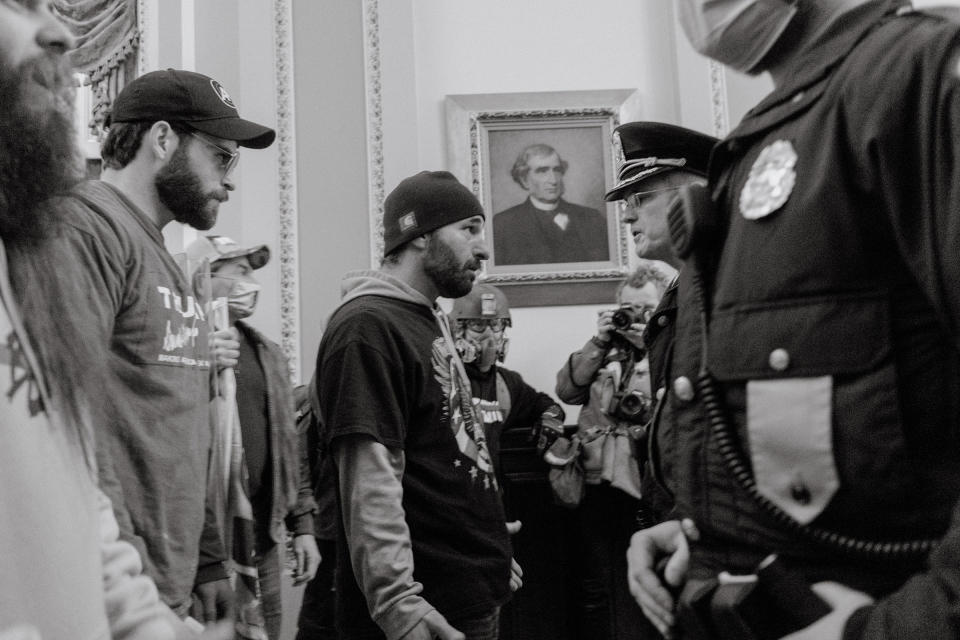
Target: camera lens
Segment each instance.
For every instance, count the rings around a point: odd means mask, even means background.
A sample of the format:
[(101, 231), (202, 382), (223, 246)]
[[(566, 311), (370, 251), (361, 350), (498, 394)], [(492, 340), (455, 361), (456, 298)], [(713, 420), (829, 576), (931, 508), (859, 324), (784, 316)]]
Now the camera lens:
[(620, 400), (618, 409), (621, 416), (626, 419), (634, 421), (645, 421), (648, 404), (646, 398), (640, 393), (635, 391), (633, 392), (625, 393)]
[(637, 316), (631, 309), (618, 309), (613, 315), (611, 320), (615, 328), (619, 330), (624, 330), (629, 329), (631, 325), (637, 322)]

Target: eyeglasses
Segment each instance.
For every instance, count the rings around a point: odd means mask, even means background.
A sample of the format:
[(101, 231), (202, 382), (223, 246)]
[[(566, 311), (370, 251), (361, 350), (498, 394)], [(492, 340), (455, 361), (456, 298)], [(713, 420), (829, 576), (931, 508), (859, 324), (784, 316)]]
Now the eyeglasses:
[(638, 208), (642, 205), (644, 201), (654, 195), (661, 193), (679, 190), (684, 185), (681, 185), (647, 191), (631, 193), (622, 199), (631, 207)]
[(190, 130), (190, 135), (218, 151), (217, 157), (220, 169), (223, 173), (223, 178), (228, 177), (235, 168), (239, 160), (239, 151), (231, 151), (217, 144), (203, 136)]
[(468, 319), (461, 321), (469, 330), (479, 333), (483, 332), (489, 327), (495, 333), (503, 332), (505, 328), (511, 325), (510, 319), (504, 318), (496, 318), (494, 319)]

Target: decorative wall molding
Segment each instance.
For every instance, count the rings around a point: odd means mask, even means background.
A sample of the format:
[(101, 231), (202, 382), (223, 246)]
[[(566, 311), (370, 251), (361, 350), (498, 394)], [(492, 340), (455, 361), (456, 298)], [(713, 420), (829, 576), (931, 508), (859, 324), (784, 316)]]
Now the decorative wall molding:
[(148, 40), (147, 34), (149, 33), (148, 10), (147, 6), (148, 0), (138, 0), (137, 5), (137, 25), (140, 39), (138, 49), (137, 74), (142, 75), (147, 72), (148, 68), (147, 50)]
[(295, 132), (295, 96), (292, 13), (292, 0), (273, 0), (274, 24), (277, 119), (278, 181), (278, 200), (280, 221), (279, 238), (281, 305), (281, 347), (287, 359), (291, 378), (295, 384), (299, 382), (300, 326), (299, 280), (297, 182)]
[(729, 112), (728, 107), (725, 68), (719, 63), (710, 59), (709, 63), (712, 133), (716, 138), (724, 138), (729, 131)]
[(383, 202), (385, 197), (382, 118), (382, 88), (381, 77), (379, 0), (363, 0), (363, 21), (365, 76), (366, 120), (368, 171), (368, 192), (370, 236), (371, 268), (378, 268), (384, 245), (382, 221), (383, 213)]

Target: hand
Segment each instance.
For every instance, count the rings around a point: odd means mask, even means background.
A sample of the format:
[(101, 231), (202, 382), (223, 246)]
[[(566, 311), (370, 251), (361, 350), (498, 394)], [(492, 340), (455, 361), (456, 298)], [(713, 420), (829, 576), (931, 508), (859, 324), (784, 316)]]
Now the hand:
[(513, 558), (511, 558), (510, 591), (515, 592), (521, 588), (523, 584), (522, 580), (523, 572), (518, 562)]
[(236, 329), (232, 327), (229, 327), (224, 329), (218, 330), (210, 334), (211, 349), (216, 367), (218, 371), (225, 368), (231, 368), (236, 366), (238, 362), (240, 345), (239, 340), (239, 335)]
[(200, 622), (207, 624), (226, 619), (232, 621), (234, 613), (234, 593), (227, 578), (196, 585), (193, 593), (194, 597), (191, 609), (191, 616)]
[(297, 564), (293, 576), (293, 584), (298, 585), (306, 583), (313, 579), (319, 565), (321, 558), (314, 535), (296, 535), (293, 540), (293, 548)]
[(437, 611), (434, 610), (427, 614), (412, 628), (407, 633), (402, 636), (403, 640), (432, 640), (436, 639), (445, 640), (465, 640), (464, 634), (455, 629), (447, 623), (446, 619)]
[[(689, 549), (680, 521), (672, 520), (634, 533), (627, 554), (629, 590), (642, 609), (644, 614), (666, 638), (671, 638), (674, 621), (675, 602), (667, 586), (678, 587), (685, 582), (689, 561)], [(662, 581), (656, 569), (661, 560), (668, 556)]]
[(780, 640), (841, 640), (849, 616), (856, 610), (873, 602), (872, 598), (866, 594), (833, 582), (823, 582), (812, 585), (813, 591), (832, 607), (833, 611), (804, 629), (784, 637)]
[(608, 309), (599, 312), (597, 328), (597, 337), (600, 341), (607, 342), (611, 341), (616, 331), (612, 320), (616, 309)]

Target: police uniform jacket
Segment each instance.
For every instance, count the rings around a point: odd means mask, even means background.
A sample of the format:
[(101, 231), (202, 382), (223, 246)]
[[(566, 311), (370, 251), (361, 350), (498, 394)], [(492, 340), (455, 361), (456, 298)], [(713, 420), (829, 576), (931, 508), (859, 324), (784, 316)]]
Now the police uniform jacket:
[[(859, 539), (889, 541), (942, 537), (947, 530), (960, 487), (960, 150), (957, 140), (960, 126), (960, 25), (942, 18), (899, 10), (902, 3), (886, 0), (864, 3), (838, 20), (796, 60), (795, 73), (753, 110), (713, 153), (709, 177), (717, 224), (712, 239), (699, 247), (708, 316), (706, 361), (757, 489), (795, 522)], [(923, 571), (925, 558), (878, 559), (816, 543), (766, 514), (733, 478), (705, 414), (703, 389), (696, 382), (703, 352), (692, 269), (685, 267), (680, 274), (677, 325), (665, 398), (653, 435), (657, 447), (668, 453), (657, 474), (674, 493), (679, 515), (695, 519), (703, 538), (692, 546), (692, 576), (724, 569), (748, 573), (765, 554), (777, 551), (799, 566), (810, 581), (833, 579), (879, 596), (899, 588), (910, 575)], [(959, 637), (956, 625), (960, 563), (933, 559), (938, 578), (910, 581), (904, 622), (870, 616), (872, 637)], [(938, 613), (942, 627), (918, 618), (925, 605)]]

